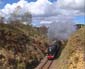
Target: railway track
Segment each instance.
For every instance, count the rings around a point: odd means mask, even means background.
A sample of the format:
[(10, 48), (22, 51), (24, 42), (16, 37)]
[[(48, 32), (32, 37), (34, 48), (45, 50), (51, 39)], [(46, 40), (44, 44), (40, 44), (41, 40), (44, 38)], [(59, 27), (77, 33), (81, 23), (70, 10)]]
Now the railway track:
[(52, 60), (48, 60), (40, 69), (50, 69), (51, 64), (52, 66), (53, 60), (51, 61)]
[(46, 56), (44, 59), (45, 60), (42, 60), (39, 66), (34, 69), (50, 69), (51, 66), (53, 62), (53, 60), (48, 60)]

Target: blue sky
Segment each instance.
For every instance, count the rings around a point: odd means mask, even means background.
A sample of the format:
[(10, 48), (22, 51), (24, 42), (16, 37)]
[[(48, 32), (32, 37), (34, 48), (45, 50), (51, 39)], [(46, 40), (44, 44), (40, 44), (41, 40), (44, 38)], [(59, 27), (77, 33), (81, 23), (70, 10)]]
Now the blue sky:
[[(20, 0), (0, 0), (1, 1), (0, 4), (0, 9), (3, 9), (6, 4), (10, 3), (10, 4), (18, 2)], [(74, 18), (74, 21), (77, 23), (85, 24), (85, 16), (78, 16)], [(38, 0), (27, 0), (25, 1), (32, 2), (36, 2)], [(58, 0), (49, 0), (50, 2), (54, 2)]]
[[(0, 0), (1, 1), (3, 2), (0, 4), (0, 8), (3, 8), (7, 3), (11, 3), (10, 4), (18, 2), (20, 0)], [(38, 0), (36, 0), (26, 0), (29, 2), (34, 2)]]
[(18, 2), (18, 0), (1, 0), (0, 8), (3, 8), (7, 3), (11, 3), (10, 4)]
[[(0, 0), (1, 1), (2, 1), (1, 6), (0, 4), (0, 8), (3, 8), (7, 3), (11, 3), (10, 4), (18, 2), (19, 0)], [(34, 2), (38, 0), (25, 0), (29, 2)], [(50, 2), (54, 2), (58, 0), (49, 0)]]
[(76, 16), (74, 20), (76, 23), (85, 24), (85, 16), (78, 16), (77, 17)]

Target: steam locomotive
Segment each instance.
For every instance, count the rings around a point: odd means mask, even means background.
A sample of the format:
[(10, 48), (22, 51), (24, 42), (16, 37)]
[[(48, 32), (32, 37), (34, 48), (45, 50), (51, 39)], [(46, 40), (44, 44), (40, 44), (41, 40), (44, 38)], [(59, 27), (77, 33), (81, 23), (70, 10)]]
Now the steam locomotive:
[(58, 45), (52, 45), (48, 47), (48, 52), (47, 56), (48, 60), (54, 59), (56, 56), (60, 48), (60, 46)]

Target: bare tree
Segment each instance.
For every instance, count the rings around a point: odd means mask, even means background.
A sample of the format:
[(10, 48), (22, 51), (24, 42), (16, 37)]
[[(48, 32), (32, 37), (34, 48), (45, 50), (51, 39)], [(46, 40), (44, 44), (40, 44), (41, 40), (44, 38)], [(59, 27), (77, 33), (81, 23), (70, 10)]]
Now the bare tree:
[(0, 23), (4, 23), (4, 17), (0, 16)]
[(30, 12), (27, 11), (22, 14), (19, 13), (21, 13), (20, 10), (23, 9), (19, 6), (17, 6), (15, 11), (12, 13), (11, 14), (9, 18), (9, 23), (14, 23), (12, 22), (19, 23), (31, 24), (32, 20), (32, 16)]

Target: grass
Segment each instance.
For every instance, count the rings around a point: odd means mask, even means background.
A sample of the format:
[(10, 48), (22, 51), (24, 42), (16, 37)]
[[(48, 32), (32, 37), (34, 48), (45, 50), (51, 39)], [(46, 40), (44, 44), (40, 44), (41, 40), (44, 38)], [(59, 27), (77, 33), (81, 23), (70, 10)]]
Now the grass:
[[(8, 67), (10, 68), (11, 66), (14, 67), (18, 66), (21, 67), (20, 69), (22, 68), (23, 69), (25, 68), (23, 67), (28, 67), (30, 64), (30, 67), (33, 67), (30, 69), (34, 68), (40, 61), (42, 57), (43, 59), (45, 51), (44, 53), (43, 50), (45, 50), (47, 48), (48, 40), (45, 36), (45, 35), (39, 32), (40, 31), (36, 29), (38, 28), (35, 28), (30, 25), (25, 25), (18, 23), (20, 24), (0, 24), (0, 48), (1, 56), (2, 54), (5, 58), (0, 58), (0, 61), (3, 59), (6, 61), (1, 61), (4, 63), (1, 65), (0, 63), (0, 67), (1, 66), (3, 65), (3, 66)], [(2, 51), (4, 52), (1, 52)]]
[(82, 69), (83, 68), (85, 63), (84, 64), (83, 58), (84, 60), (84, 53), (85, 49), (84, 51), (85, 47), (85, 27), (80, 28), (78, 31), (77, 31), (74, 33), (73, 34), (69, 39), (66, 46), (65, 47), (62, 52), (59, 58), (56, 63), (56, 66), (54, 66), (58, 69)]

